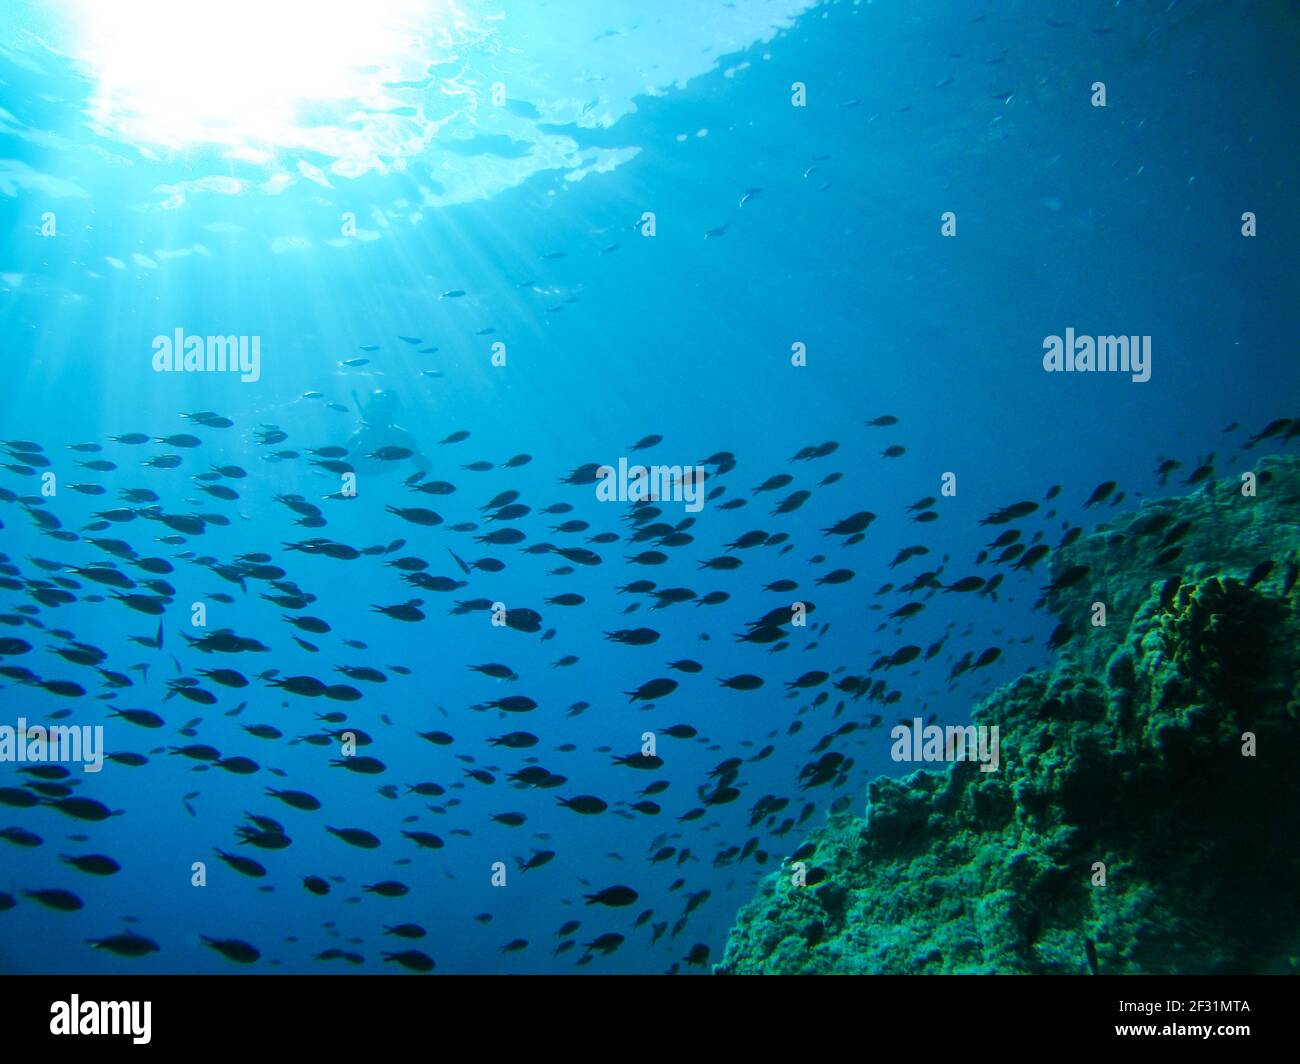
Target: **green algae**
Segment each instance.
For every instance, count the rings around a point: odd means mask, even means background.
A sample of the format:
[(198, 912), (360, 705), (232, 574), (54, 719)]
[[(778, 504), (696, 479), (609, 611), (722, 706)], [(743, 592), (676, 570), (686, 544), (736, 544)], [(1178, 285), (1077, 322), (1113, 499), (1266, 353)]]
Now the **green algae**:
[[(1300, 459), (1271, 457), (1260, 461), (1256, 496), (1243, 495), (1239, 478), (1213, 483), (1186, 497), (1152, 501), (1057, 552), (1052, 574), (1087, 565), (1087, 579), (1051, 595), (1047, 604), (1075, 633), (1051, 671), (1027, 673), (974, 708), (973, 722), (1000, 728), (1001, 767), (986, 774), (971, 760), (869, 784), (866, 817), (838, 814), (811, 835), (803, 886), (789, 864), (769, 877), (739, 914), (717, 972), (726, 974), (1015, 973), (1088, 973), (1090, 944), (1100, 973), (1292, 973), (1300, 971), (1300, 611), (1287, 569), (1300, 555)], [(1181, 522), (1189, 522), (1178, 557), (1159, 562), (1163, 537)], [(1106, 605), (1106, 626), (1092, 627), (1093, 602)], [(1258, 565), (1276, 563), (1262, 579)]]

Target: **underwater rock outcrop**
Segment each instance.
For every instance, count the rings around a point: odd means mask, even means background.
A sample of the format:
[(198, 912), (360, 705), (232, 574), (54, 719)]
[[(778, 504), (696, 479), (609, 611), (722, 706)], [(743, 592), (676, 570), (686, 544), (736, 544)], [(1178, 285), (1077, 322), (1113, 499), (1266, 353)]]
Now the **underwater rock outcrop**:
[[(1049, 598), (1049, 606), (1074, 632), (1052, 671), (1030, 672), (996, 692), (972, 711), (974, 724), (1000, 727), (1000, 768), (985, 773), (971, 760), (870, 784), (866, 817), (834, 816), (808, 839), (805, 886), (787, 861), (740, 912), (717, 973), (1292, 973), (1300, 971), (1300, 619), (1295, 587), (1300, 548), (1300, 458), (1261, 460), (1255, 497), (1244, 496), (1238, 478), (1211, 484), (1188, 497), (1155, 500), (1056, 553), (1054, 579), (1074, 566), (1088, 566), (1087, 576)], [(1093, 602), (1106, 603), (1106, 627), (1091, 626)]]

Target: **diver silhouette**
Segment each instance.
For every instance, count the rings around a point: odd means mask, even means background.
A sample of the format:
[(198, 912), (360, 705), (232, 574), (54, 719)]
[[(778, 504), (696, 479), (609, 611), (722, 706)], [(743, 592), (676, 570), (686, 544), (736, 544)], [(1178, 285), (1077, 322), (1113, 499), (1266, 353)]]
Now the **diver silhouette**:
[[(431, 463), (412, 434), (393, 422), (401, 402), (395, 392), (385, 389), (376, 389), (368, 396), (364, 406), (354, 390), (352, 396), (362, 422), (346, 443), (350, 463), (357, 469), (364, 472), (377, 472), (398, 468), (406, 461), (422, 472), (429, 472)], [(411, 452), (404, 458), (386, 458), (381, 455), (387, 447)]]

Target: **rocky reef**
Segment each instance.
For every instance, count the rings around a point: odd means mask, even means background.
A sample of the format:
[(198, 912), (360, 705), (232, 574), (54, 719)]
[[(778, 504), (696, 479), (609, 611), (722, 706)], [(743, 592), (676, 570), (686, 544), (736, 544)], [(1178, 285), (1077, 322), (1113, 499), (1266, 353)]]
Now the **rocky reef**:
[[(834, 816), (806, 842), (804, 886), (790, 861), (768, 878), (738, 916), (717, 973), (1294, 973), (1300, 970), (1300, 617), (1295, 586), (1300, 549), (1300, 458), (1269, 457), (1258, 463), (1254, 496), (1243, 494), (1241, 478), (1209, 482), (1189, 496), (1152, 501), (1055, 553), (1052, 578), (1077, 574), (1046, 603), (1071, 633), (1051, 671), (1031, 672), (997, 691), (972, 711), (975, 725), (999, 726), (1001, 754), (997, 772), (969, 760), (870, 783), (865, 817)], [(1106, 604), (1106, 625), (1093, 627), (1096, 601)]]

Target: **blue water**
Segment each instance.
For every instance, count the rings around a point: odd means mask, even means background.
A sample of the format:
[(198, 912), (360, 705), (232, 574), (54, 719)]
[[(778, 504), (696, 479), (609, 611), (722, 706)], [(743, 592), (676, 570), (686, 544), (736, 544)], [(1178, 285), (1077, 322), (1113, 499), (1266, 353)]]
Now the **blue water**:
[[(736, 910), (837, 802), (860, 813), (869, 779), (894, 772), (887, 729), (897, 717), (961, 721), (992, 689), (1052, 660), (1043, 644), (1057, 620), (1035, 606), (1050, 562), (1027, 574), (974, 561), (997, 533), (979, 519), (1021, 498), (1043, 504), (1021, 527), (1054, 546), (1067, 526), (1105, 521), (1109, 507), (1081, 509), (1096, 484), (1115, 479), (1129, 507), (1170, 490), (1212, 451), (1220, 476), (1254, 463), (1240, 444), (1271, 419), (1297, 415), (1295, 158), (1296, 13), (1286, 4), (771, 3), (548, 4), (424, 5), (403, 28), (409, 47), (361, 66), (334, 97), (291, 100), (275, 123), (274, 41), (250, 24), (248, 50), (200, 63), (207, 32), (147, 41), (166, 77), (123, 86), (103, 26), (74, 4), (66, 18), (21, 2), (0, 17), (1, 437), (39, 443), (57, 478), (53, 497), (12, 446), (1, 474), (2, 636), (33, 646), (2, 661), (86, 688), (73, 698), (3, 678), (0, 725), (71, 709), (63, 724), (104, 724), (107, 750), (145, 753), (148, 765), (72, 771), (66, 785), (122, 814), (87, 824), (47, 806), (0, 805), (0, 823), (36, 833), (40, 846), (0, 841), (0, 888), (18, 901), (0, 916), (0, 970), (24, 972), (239, 971), (199, 936), (252, 943), (260, 971), (397, 971), (382, 953), (423, 949), (443, 972), (708, 971), (685, 957), (699, 943), (719, 957)], [(630, 532), (629, 508), (558, 480), (586, 463), (615, 464), (650, 433), (664, 441), (632, 459), (687, 466), (726, 450), (737, 460), (699, 514), (666, 502), (662, 519), (695, 537), (656, 568), (624, 561), (654, 543), (588, 544), (589, 535)], [(452, 495), (412, 494), (410, 464), (360, 477), (356, 499), (330, 499), (341, 479), (309, 463), (308, 448), (344, 445), (359, 423), (353, 400), (380, 387), (399, 396), (396, 422), (413, 434)], [(160, 652), (128, 641), (158, 626), (85, 579), (35, 564), (108, 562), (96, 535), (173, 563)], [(1065, 332), (1152, 336), (1152, 378), (1043, 372), (1043, 338)], [(152, 339), (175, 331), (260, 338), (260, 379), (152, 371)], [(316, 601), (302, 611), (280, 609), (198, 563), (263, 552)], [(165, 513), (226, 516), (180, 542), (148, 518), (87, 530), (136, 486), (155, 490)], [(350, 703), (287, 694), (256, 677), (266, 669), (341, 683), (340, 665), (372, 666), (388, 676)], [(328, 767), (339, 747), (305, 744), (331, 711), (373, 736), (381, 776)], [(920, 592), (925, 611), (901, 624), (884, 616), (910, 599), (896, 587), (942, 565), (941, 581), (1005, 572), (997, 597)], [(905, 644), (927, 647), (948, 634), (935, 659), (873, 674), (899, 695), (887, 706), (833, 688)], [(796, 597), (817, 609), (780, 651), (734, 641), (745, 625)], [(268, 654), (207, 655), (185, 646), (197, 601), (208, 623), (269, 644)], [(539, 610), (547, 639), (448, 611), (477, 598)], [(799, 789), (815, 742), (849, 721), (860, 726), (828, 747), (852, 759), (833, 785)], [(685, 822), (718, 763), (775, 750), (739, 769), (739, 798)], [(135, 685), (119, 691), (49, 651), (68, 639), (98, 647)], [(722, 605), (670, 605), (616, 590), (635, 579), (731, 596)], [(409, 588), (386, 562), (409, 555), (468, 585), (448, 594)], [(395, 553), (339, 561), (285, 549), (314, 535), (360, 548), (406, 540)], [(245, 812), (279, 819), (293, 844), (272, 852), (237, 844)], [(240, 776), (166, 752), (191, 741), (256, 760), (258, 772)], [(698, 729), (694, 740), (658, 735), (659, 772), (613, 765), (650, 733), (680, 723)], [(754, 528), (789, 538), (751, 550), (733, 572), (698, 567)], [(230, 502), (204, 495), (194, 476), (231, 464), (247, 470)], [(127, 959), (85, 944), (131, 927), (160, 950)], [(595, 549), (603, 561), (560, 576), (561, 556), (521, 552), (537, 542)], [(925, 525), (906, 510), (952, 472), (959, 486)], [(557, 789), (516, 788), (505, 777), (533, 761), (568, 779)], [(298, 493), (322, 508), (327, 525), (304, 530), (275, 498)], [(479, 508), (509, 489), (533, 512), (492, 526)], [(453, 524), (523, 529), (520, 546), (478, 544)], [(122, 871), (94, 878), (58, 860), (80, 852), (112, 855)], [(879, 515), (860, 544), (821, 530), (863, 509)], [(195, 449), (110, 442), (129, 432), (198, 435)], [(32, 580), (76, 579), (71, 603), (38, 605)], [(84, 908), (58, 912), (21, 893), (48, 887), (76, 891)], [(603, 633), (647, 624), (662, 635), (653, 647), (615, 646)], [(326, 833), (325, 824), (372, 830), (382, 845), (364, 852)], [(324, 808), (304, 813), (265, 795), (265, 787), (310, 791)], [(195, 678), (218, 699), (205, 707), (167, 693), (176, 677)], [(584, 896), (617, 884), (640, 895), (626, 908), (585, 905)], [(214, 846), (262, 861), (265, 878), (243, 877), (214, 856)], [(947, 682), (960, 655), (997, 646), (1000, 660)], [(405, 624), (370, 610), (418, 597), (428, 618)], [(423, 529), (385, 511), (386, 505), (431, 507), (444, 523)], [(167, 721), (153, 731), (107, 716), (115, 708), (152, 709)], [(625, 694), (657, 676), (681, 685), (650, 706)], [(651, 780), (668, 781), (654, 817), (628, 809)], [(240, 691), (201, 680), (195, 670), (227, 667), (252, 680)], [(448, 553), (501, 559), (505, 569), (464, 576)], [(610, 809), (584, 817), (556, 804), (579, 793), (602, 797)], [(541, 740), (529, 751), (489, 746), (486, 739), (523, 729)], [(23, 498), (82, 538), (44, 536)], [(576, 968), (588, 942), (610, 931), (627, 940)], [(528, 714), (474, 708), (512, 694), (536, 700)], [(789, 804), (751, 829), (749, 810), (768, 794)], [(202, 410), (229, 417), (233, 428), (203, 428), (179, 416)], [(772, 516), (774, 504), (798, 488), (812, 495), (795, 513)], [(0, 787), (36, 783), (18, 764), (0, 764)], [(731, 692), (717, 678), (757, 673), (762, 690)], [(751, 839), (768, 861), (714, 859)], [(296, 611), (328, 621), (320, 636), (284, 623)], [(303, 890), (305, 875), (339, 877), (327, 898)], [(811, 669), (832, 677), (807, 692), (783, 687)], [(418, 849), (401, 830), (436, 832), (445, 848)], [(411, 888), (391, 900), (361, 888), (387, 879)], [(382, 934), (403, 921), (428, 929), (419, 942)], [(513, 683), (468, 670), (489, 661), (511, 666)], [(1153, 472), (1163, 456), (1184, 463), (1165, 489)], [(360, 954), (365, 965), (312, 959), (331, 947)], [(185, 77), (211, 68), (232, 81), (186, 87)], [(808, 463), (790, 457), (829, 440), (839, 448)], [(557, 854), (544, 868), (517, 870), (533, 849)], [(916, 543), (931, 553), (891, 569), (896, 552)], [(776, 492), (750, 493), (778, 472), (796, 479)], [(141, 467), (164, 452), (183, 455), (173, 470)], [(288, 438), (264, 447), (254, 433), (271, 424)], [(856, 574), (844, 585), (814, 583), (838, 567)], [(407, 793), (422, 780), (447, 788), (440, 798)], [(438, 747), (415, 735), (433, 728), (455, 738)], [(586, 597), (576, 608), (545, 603), (562, 592)], [(578, 535), (550, 530), (572, 518), (591, 523)], [(761, 590), (782, 578), (799, 582), (793, 595)], [(254, 738), (252, 724), (274, 724), (283, 739)], [(1107, 107), (1090, 106), (1093, 82), (1106, 83)], [(566, 920), (578, 945), (555, 955)], [(519, 828), (489, 817), (523, 812)]]

